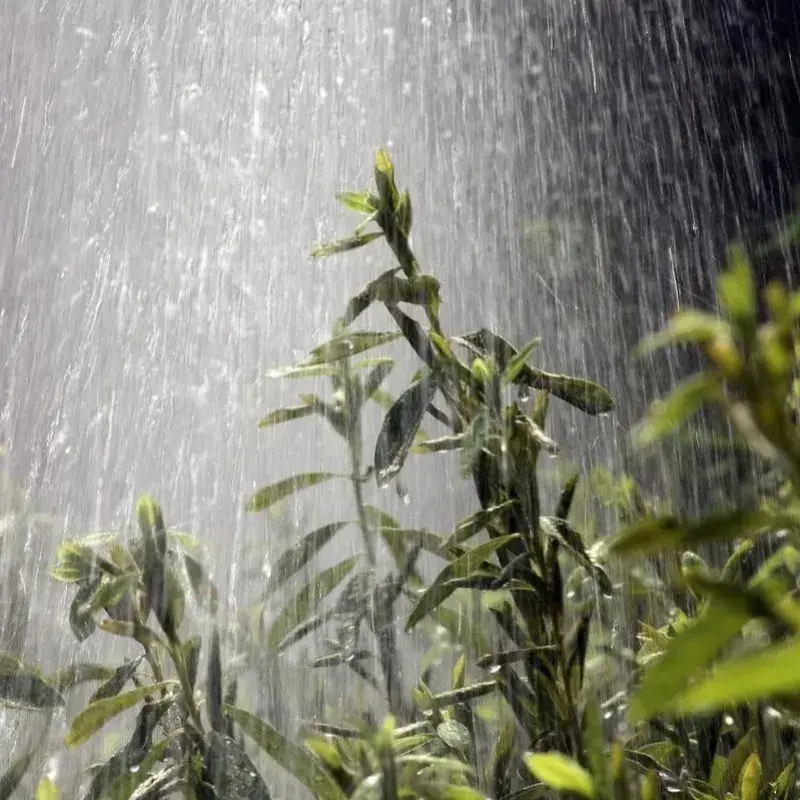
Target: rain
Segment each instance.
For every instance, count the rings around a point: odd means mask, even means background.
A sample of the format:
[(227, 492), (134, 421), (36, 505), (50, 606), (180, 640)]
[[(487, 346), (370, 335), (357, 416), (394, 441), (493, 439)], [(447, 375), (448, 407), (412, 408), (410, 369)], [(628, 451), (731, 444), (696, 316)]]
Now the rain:
[[(685, 353), (634, 361), (634, 345), (684, 307), (714, 308), (714, 282), (730, 240), (752, 241), (763, 227), (790, 214), (800, 175), (800, 19), (791, 2), (652, 0), (133, 0), (6, 0), (0, 7), (0, 435), (5, 483), (0, 509), (0, 650), (16, 653), (50, 673), (71, 661), (112, 663), (133, 654), (127, 644), (96, 635), (77, 644), (68, 624), (69, 589), (48, 576), (60, 541), (99, 531), (134, 531), (136, 498), (151, 494), (162, 505), (169, 526), (195, 535), (220, 595), (219, 624), (230, 632), (254, 611), (279, 554), (305, 531), (355, 514), (351, 497), (335, 481), (297, 494), (266, 514), (247, 512), (246, 502), (258, 488), (298, 472), (347, 470), (347, 449), (320, 422), (305, 420), (259, 431), (257, 422), (307, 389), (269, 372), (295, 363), (329, 338), (350, 297), (391, 264), (383, 243), (321, 261), (309, 258), (314, 246), (347, 235), (355, 223), (336, 201), (336, 192), (372, 189), (375, 151), (385, 148), (414, 204), (413, 246), (421, 266), (441, 282), (443, 321), (449, 331), (500, 330), (518, 346), (540, 335), (535, 361), (550, 372), (586, 377), (603, 385), (616, 400), (615, 413), (592, 418), (558, 403), (549, 433), (561, 446), (560, 459), (585, 471), (636, 469), (638, 478), (692, 514), (736, 494), (737, 483), (697, 447), (633, 464), (627, 433), (651, 402), (696, 366)], [(260, 671), (233, 632), (223, 650), (243, 668), (242, 689), (254, 711), (294, 737), (301, 719), (318, 719), (350, 703), (357, 681), (351, 674), (325, 678), (301, 666), (323, 646), (313, 637)], [(452, 459), (411, 458), (387, 491), (366, 482), (367, 502), (379, 505), (411, 529), (449, 530), (475, 509), (472, 489)], [(66, 753), (60, 742), (86, 697), (81, 694), (51, 719), (0, 708), (0, 765), (41, 736), (50, 743), (50, 768), (65, 797), (77, 797), (82, 771), (121, 744), (113, 735)], [(417, 367), (405, 349), (387, 349), (399, 362), (387, 386), (396, 395)], [(364, 548), (348, 533), (320, 562), (327, 567)], [(358, 325), (388, 332), (395, 326), (385, 309), (373, 308)], [(414, 640), (401, 680), (407, 694), (425, 646)], [(274, 798), (295, 796), (292, 781), (278, 769), (268, 780)], [(383, 417), (376, 407), (366, 422), (369, 454)], [(759, 280), (797, 278), (776, 261)]]

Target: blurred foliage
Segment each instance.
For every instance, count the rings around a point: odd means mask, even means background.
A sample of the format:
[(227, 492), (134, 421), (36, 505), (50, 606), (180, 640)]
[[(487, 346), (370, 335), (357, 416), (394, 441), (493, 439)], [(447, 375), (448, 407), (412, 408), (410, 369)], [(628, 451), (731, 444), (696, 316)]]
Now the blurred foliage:
[[(412, 213), (410, 194), (397, 188), (392, 160), (381, 150), (375, 160), (375, 191), (341, 193), (340, 202), (364, 218), (351, 237), (316, 248), (315, 258), (344, 254), (384, 239), (397, 263), (353, 296), (329, 339), (294, 366), (273, 373), (283, 380), (326, 378), (329, 395), (300, 394), (298, 404), (271, 411), (259, 422), (262, 429), (313, 417), (325, 419), (347, 448), (347, 470), (281, 476), (256, 491), (246, 504), (253, 514), (273, 510), (298, 493), (336, 481), (352, 496), (355, 518), (330, 521), (305, 533), (268, 566), (259, 599), (232, 633), (221, 621), (218, 596), (193, 537), (166, 527), (160, 505), (147, 496), (137, 502), (138, 534), (99, 533), (61, 543), (52, 576), (74, 588), (68, 621), (78, 642), (100, 634), (126, 641), (135, 655), (117, 664), (75, 663), (48, 675), (16, 654), (0, 654), (0, 702), (46, 714), (63, 707), (68, 693), (87, 683), (98, 685), (88, 703), (71, 719), (64, 745), (77, 748), (126, 712), (137, 711), (123, 746), (89, 771), (81, 798), (269, 798), (274, 775), (257, 767), (262, 754), (292, 775), (319, 800), (480, 800), (533, 800), (558, 794), (600, 800), (678, 796), (695, 800), (784, 800), (795, 797), (800, 703), (800, 603), (796, 597), (800, 567), (800, 432), (797, 428), (800, 297), (772, 284), (764, 293), (769, 318), (760, 318), (758, 293), (745, 252), (734, 248), (719, 282), (720, 314), (685, 310), (641, 346), (641, 355), (665, 346), (698, 347), (707, 365), (655, 404), (634, 434), (642, 447), (687, 430), (690, 418), (708, 404), (719, 409), (759, 457), (772, 465), (775, 490), (696, 519), (670, 513), (669, 504), (646, 495), (631, 476), (555, 474), (539, 456), (559, 452), (546, 424), (552, 397), (593, 416), (613, 410), (613, 398), (595, 382), (533, 367), (538, 338), (519, 348), (492, 330), (447, 335), (440, 321), (441, 285), (423, 271), (410, 245)], [(242, 670), (264, 673), (278, 655), (310, 636), (327, 648), (308, 665), (316, 671), (349, 670), (389, 714), (366, 714), (351, 724), (328, 718), (305, 722), (303, 741), (295, 741), (237, 697)], [(409, 528), (365, 499), (365, 486), (395, 484), (410, 458), (451, 452), (475, 490), (476, 509), (446, 533)], [(402, 341), (418, 356), (420, 367), (396, 399), (382, 388), (395, 362), (371, 351)], [(403, 684), (402, 638), (426, 632), (429, 648), (410, 687)], [(364, 551), (322, 568), (317, 558), (347, 530), (357, 532)], [(0, 778), (0, 798), (11, 797), (38, 754), (34, 749), (11, 764)], [(352, 324), (373, 304), (385, 308), (397, 330), (355, 331)], [(383, 425), (368, 451), (361, 414), (370, 402), (384, 409)], [(633, 600), (632, 641), (620, 641), (613, 603)], [(717, 567), (699, 554), (708, 542), (725, 542), (727, 556)], [(58, 798), (58, 787), (42, 775), (35, 798)], [(592, 519), (602, 511), (621, 529), (612, 536)], [(561, 484), (552, 508), (543, 489), (556, 476)], [(308, 577), (282, 606), (288, 581)], [(437, 571), (427, 583), (419, 574), (423, 560)]]

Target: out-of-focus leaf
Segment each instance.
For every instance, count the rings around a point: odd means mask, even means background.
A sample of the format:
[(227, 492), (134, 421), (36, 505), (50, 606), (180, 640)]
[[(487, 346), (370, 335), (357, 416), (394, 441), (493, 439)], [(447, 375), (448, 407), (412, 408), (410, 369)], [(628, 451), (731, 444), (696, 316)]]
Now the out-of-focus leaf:
[(430, 373), (408, 389), (399, 397), (384, 419), (375, 447), (374, 464), (377, 482), (380, 487), (386, 486), (399, 472), (421, 423), (438, 389), (438, 378), (434, 373)]
[(499, 731), (495, 739), (491, 752), (489, 773), (492, 777), (492, 788), (495, 797), (503, 797), (509, 793), (511, 765), (514, 754), (517, 735), (517, 726), (512, 723), (506, 723)]
[(673, 517), (662, 517), (645, 519), (626, 528), (612, 539), (607, 551), (616, 556), (644, 555), (667, 549), (690, 549), (699, 543), (751, 537), (777, 530), (792, 524), (791, 519), (783, 519), (767, 510), (736, 510), (712, 513), (698, 520), (679, 520)]
[(752, 268), (745, 252), (740, 246), (731, 246), (728, 251), (726, 269), (717, 277), (717, 293), (720, 306), (732, 322), (743, 331), (752, 332), (756, 327), (758, 305), (756, 286)]
[(122, 690), (127, 682), (134, 676), (139, 665), (142, 661), (145, 655), (142, 655), (137, 658), (127, 662), (115, 670), (113, 675), (101, 686), (97, 689), (90, 699), (89, 703), (116, 695)]
[(480, 569), (484, 561), (493, 553), (510, 542), (520, 538), (517, 534), (497, 538), (477, 546), (446, 566), (439, 574), (422, 596), (411, 613), (406, 624), (406, 630), (410, 630), (451, 595), (455, 587), (447, 586), (448, 582), (458, 578), (468, 577), (476, 570)]
[(271, 569), (265, 590), (265, 595), (273, 592), (290, 577), (301, 569), (330, 542), (333, 537), (344, 527), (350, 523), (347, 522), (336, 522), (321, 527), (308, 534), (296, 545), (283, 552)]
[(66, 703), (60, 692), (42, 676), (38, 669), (25, 664), (12, 654), (0, 653), (0, 706), (7, 706), (32, 710), (44, 710), (62, 706)]
[(704, 402), (720, 396), (721, 386), (719, 377), (709, 373), (700, 373), (678, 384), (668, 397), (654, 402), (647, 416), (633, 433), (639, 445), (646, 446), (653, 444), (679, 428), (684, 422), (698, 411)]
[(233, 739), (212, 729), (206, 736), (203, 769), (205, 779), (214, 789), (217, 800), (270, 800), (270, 795), (264, 782), (254, 765), (241, 746)]
[(226, 704), (224, 713), (266, 753), (279, 765), (286, 770), (309, 789), (320, 800), (345, 800), (346, 796), (339, 786), (312, 754), (293, 742), (261, 719), (241, 709)]
[(729, 335), (729, 325), (722, 319), (711, 313), (694, 310), (685, 310), (674, 315), (665, 329), (649, 336), (640, 342), (634, 352), (635, 356), (642, 356), (670, 345), (691, 343), (698, 344), (708, 343), (718, 337)]
[(186, 572), (192, 593), (197, 603), (208, 610), (212, 614), (216, 614), (218, 607), (218, 591), (203, 565), (198, 560), (184, 552), (177, 556)]
[(763, 776), (763, 771), (761, 761), (757, 753), (753, 752), (748, 758), (741, 772), (740, 779), (740, 785), (741, 789), (740, 794), (741, 800), (758, 800), (761, 788)]
[(788, 642), (772, 645), (755, 652), (728, 659), (708, 675), (698, 680), (663, 705), (663, 710), (682, 714), (705, 713), (736, 705), (772, 699), (783, 694), (791, 694), (800, 691), (800, 674), (796, 668), (800, 657), (800, 638), (795, 637)]
[(57, 787), (50, 778), (44, 777), (37, 786), (35, 791), (34, 800), (59, 800), (60, 796), (60, 793)]
[(263, 488), (259, 489), (246, 505), (246, 510), (254, 512), (262, 511), (300, 490), (310, 488), (324, 482), (337, 478), (347, 477), (337, 473), (320, 472), (318, 473), (303, 473), (282, 480)]
[(36, 756), (36, 750), (32, 750), (25, 753), (13, 761), (0, 778), (0, 800), (11, 800), (16, 790), (27, 772), (30, 768)]
[(594, 784), (591, 775), (575, 761), (558, 752), (548, 753), (530, 753), (525, 756), (525, 762), (529, 770), (534, 777), (559, 792), (575, 794), (579, 795), (590, 800), (594, 797)]
[(308, 357), (299, 363), (296, 367), (310, 367), (320, 364), (325, 364), (345, 359), (366, 351), (395, 341), (403, 335), (396, 332), (375, 332), (353, 331), (338, 335), (328, 342), (312, 350)]
[(452, 689), (460, 689), (464, 687), (466, 674), (466, 656), (462, 652), (462, 654), (457, 661), (453, 669), (451, 681), (451, 685)]
[(663, 656), (646, 670), (639, 687), (631, 700), (629, 712), (632, 719), (649, 719), (673, 704), (675, 699), (692, 676), (709, 662), (731, 639), (737, 635), (750, 616), (746, 603), (737, 604), (712, 602), (697, 619), (693, 621), (671, 640)]
[(332, 567), (320, 571), (313, 580), (297, 593), (293, 599), (286, 604), (270, 627), (267, 638), (268, 647), (273, 650), (278, 647), (287, 635), (311, 616), (325, 597), (332, 592), (351, 571), (361, 556), (353, 556)]
[(350, 237), (330, 243), (321, 245), (312, 250), (311, 255), (314, 258), (322, 258), (346, 252), (362, 247), (383, 236), (383, 232), (377, 231), (356, 234)]
[(134, 706), (147, 697), (157, 695), (160, 691), (176, 685), (174, 681), (166, 681), (138, 688), (128, 692), (94, 702), (83, 709), (73, 720), (65, 740), (66, 747), (74, 747), (86, 741), (110, 720), (116, 716)]

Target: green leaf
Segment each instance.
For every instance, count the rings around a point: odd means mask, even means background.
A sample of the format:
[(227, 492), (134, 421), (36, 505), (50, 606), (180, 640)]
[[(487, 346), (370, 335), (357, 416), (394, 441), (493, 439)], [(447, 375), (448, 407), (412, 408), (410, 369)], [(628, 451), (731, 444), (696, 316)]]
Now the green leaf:
[(115, 670), (111, 677), (101, 686), (97, 689), (90, 699), (89, 703), (116, 695), (123, 689), (126, 683), (132, 679), (144, 657), (144, 654), (134, 659), (125, 663)]
[(741, 789), (740, 794), (741, 800), (758, 800), (762, 784), (763, 776), (763, 771), (761, 761), (757, 753), (753, 751), (748, 758), (741, 772), (740, 781), (740, 785)]
[(215, 731), (222, 734), (225, 730), (225, 721), (223, 716), (222, 673), (220, 638), (218, 628), (214, 626), (207, 670), (206, 689), (206, 709), (210, 726)]
[(269, 594), (273, 592), (290, 577), (301, 569), (330, 542), (333, 537), (350, 522), (336, 522), (321, 527), (308, 534), (296, 545), (284, 551), (270, 570), (269, 578), (264, 593)]
[(266, 753), (280, 766), (292, 775), (312, 792), (318, 800), (345, 800), (346, 796), (334, 780), (311, 753), (288, 739), (268, 724), (257, 717), (241, 709), (226, 704), (224, 713)]
[(279, 481), (266, 487), (259, 489), (256, 493), (248, 502), (246, 506), (247, 511), (256, 512), (263, 511), (300, 490), (306, 489), (333, 479), (347, 477), (341, 474), (325, 472), (321, 473), (303, 473)]
[(146, 698), (176, 685), (174, 681), (165, 681), (136, 689), (123, 694), (100, 700), (89, 705), (80, 712), (73, 720), (65, 740), (65, 746), (70, 747), (76, 747), (89, 739), (110, 720), (139, 703)]
[(344, 191), (337, 193), (336, 197), (347, 209), (366, 215), (371, 215), (379, 210), (379, 199), (367, 191), (363, 192)]
[(522, 371), (527, 366), (527, 362), (532, 352), (541, 342), (541, 337), (536, 337), (529, 342), (512, 357), (505, 369), (503, 377), (506, 382), (510, 383), (514, 383)]
[(203, 565), (193, 557), (182, 552), (179, 556), (187, 575), (192, 593), (196, 602), (213, 614), (217, 613), (219, 600), (218, 591)]
[(577, 794), (590, 800), (594, 797), (594, 785), (591, 775), (575, 761), (558, 752), (532, 753), (525, 755), (525, 762), (529, 770), (534, 777), (559, 792)]
[(453, 340), (465, 345), (474, 352), (476, 348), (484, 354), (492, 354), (496, 360), (499, 369), (504, 370), (513, 362), (518, 373), (514, 381), (515, 384), (547, 392), (590, 415), (609, 413), (614, 409), (615, 405), (612, 397), (604, 388), (589, 380), (545, 372), (531, 367), (524, 363), (518, 366), (514, 360), (518, 355), (517, 349), (502, 337), (486, 329), (481, 330)]
[(708, 373), (700, 373), (678, 384), (668, 397), (653, 404), (648, 415), (634, 432), (635, 439), (640, 446), (648, 446), (660, 440), (681, 426), (686, 420), (697, 412), (704, 402), (719, 396), (721, 389), (719, 376)]
[(446, 552), (451, 548), (459, 545), (467, 541), (485, 529), (488, 525), (493, 524), (499, 515), (507, 511), (514, 505), (515, 500), (504, 502), (490, 508), (480, 510), (460, 521), (453, 532), (441, 546), (441, 552)]
[(430, 373), (408, 389), (399, 397), (384, 419), (375, 447), (374, 462), (377, 482), (380, 487), (386, 487), (399, 472), (421, 423), (438, 389), (438, 378), (434, 373)]
[(78, 663), (62, 669), (49, 677), (47, 681), (60, 692), (64, 692), (83, 683), (94, 681), (106, 681), (114, 674), (115, 670), (105, 666), (89, 663)]
[(634, 355), (639, 357), (673, 344), (685, 344), (689, 343), (700, 344), (707, 343), (721, 336), (729, 335), (729, 326), (724, 320), (711, 313), (694, 310), (685, 310), (674, 315), (665, 329), (647, 337), (641, 342), (634, 351)]
[(144, 755), (138, 752), (137, 743), (132, 742), (126, 747), (121, 749), (105, 762), (93, 776), (88, 791), (83, 795), (82, 800), (130, 800), (136, 796), (135, 792), (147, 779), (155, 765), (163, 760), (165, 751), (170, 743), (170, 739), (163, 739), (153, 745)]
[(470, 745), (472, 740), (469, 730), (461, 723), (455, 720), (451, 719), (441, 723), (437, 727), (437, 736), (450, 747), (457, 750), (466, 750)]
[(351, 357), (363, 352), (395, 341), (403, 335), (398, 332), (370, 332), (354, 331), (341, 334), (312, 350), (308, 357), (299, 363), (296, 367), (311, 367), (322, 364), (327, 364)]
[(30, 768), (36, 756), (36, 750), (31, 750), (14, 760), (0, 778), (0, 800), (11, 800), (15, 792), (22, 780), (24, 776)]
[(359, 233), (347, 238), (330, 243), (321, 245), (312, 250), (311, 255), (312, 258), (322, 258), (354, 250), (364, 246), (380, 238), (384, 235), (382, 231), (377, 231), (366, 233)]
[(375, 162), (375, 179), (382, 205), (389, 209), (393, 212), (399, 199), (399, 194), (395, 183), (394, 172), (394, 167), (388, 153), (383, 150), (379, 150), (376, 155)]
[(800, 638), (795, 637), (788, 642), (769, 646), (758, 651), (727, 660), (709, 674), (694, 683), (665, 704), (664, 710), (684, 714), (705, 713), (736, 705), (773, 699), (780, 695), (793, 693), (800, 690), (800, 674), (796, 668), (800, 657)]
[(488, 412), (484, 410), (475, 416), (463, 436), (460, 464), (461, 477), (468, 477), (476, 466), (492, 432), (492, 422)]
[(673, 517), (662, 517), (645, 519), (633, 524), (612, 538), (608, 549), (609, 553), (617, 556), (644, 555), (667, 549), (688, 549), (700, 543), (717, 540), (748, 538), (779, 529), (793, 524), (790, 518), (784, 518), (764, 510), (738, 510), (712, 513), (698, 520), (679, 520)]
[(486, 560), (493, 553), (510, 542), (519, 539), (517, 533), (509, 536), (498, 537), (475, 547), (445, 567), (424, 593), (411, 613), (406, 624), (406, 628), (408, 632), (452, 594), (454, 587), (446, 585), (454, 579), (467, 577), (480, 568)]
[[(325, 362), (310, 366), (292, 366), (267, 372), (267, 377), (274, 378), (290, 378), (297, 379), (327, 377), (332, 377), (341, 373), (341, 365), (337, 363), (329, 364)], [(349, 363), (350, 369), (354, 372), (363, 369), (370, 369), (385, 365), (393, 365), (394, 361), (389, 357), (375, 357)]]
[(65, 705), (65, 701), (61, 693), (42, 676), (38, 669), (25, 664), (12, 654), (0, 653), (0, 706), (7, 706), (31, 710), (42, 710), (55, 708)]
[(719, 276), (717, 280), (717, 292), (720, 305), (731, 321), (748, 334), (754, 331), (757, 320), (757, 292), (753, 272), (745, 251), (740, 246), (731, 246), (728, 252), (727, 267)]
[(60, 793), (56, 785), (47, 777), (46, 777), (41, 780), (36, 789), (35, 792), (34, 800), (59, 800), (60, 796)]
[(262, 429), (278, 424), (296, 420), (311, 416), (317, 412), (317, 406), (314, 402), (306, 404), (284, 407), (271, 412), (258, 422), (258, 427)]
[(691, 676), (707, 664), (730, 640), (736, 636), (750, 617), (746, 603), (742, 602), (738, 609), (732, 602), (724, 604), (712, 601), (699, 617), (693, 621), (671, 640), (663, 656), (646, 670), (639, 687), (630, 702), (629, 713), (632, 720), (642, 720), (649, 719), (670, 707)]
[(361, 556), (353, 556), (332, 567), (320, 571), (309, 584), (304, 587), (286, 604), (270, 627), (267, 638), (268, 649), (275, 650), (290, 632), (308, 619), (315, 611), (323, 599), (335, 589), (344, 578), (348, 575), (359, 560)]
[(214, 789), (215, 799), (220, 800), (270, 800), (270, 795), (264, 782), (254, 765), (241, 746), (233, 739), (212, 729), (206, 736), (204, 744), (204, 761), (203, 766), (204, 778)]

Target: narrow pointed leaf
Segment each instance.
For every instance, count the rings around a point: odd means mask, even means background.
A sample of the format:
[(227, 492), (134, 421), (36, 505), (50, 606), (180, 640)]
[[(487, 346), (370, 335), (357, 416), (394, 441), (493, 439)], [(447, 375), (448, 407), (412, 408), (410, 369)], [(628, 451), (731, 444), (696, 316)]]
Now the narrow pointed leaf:
[(401, 395), (385, 417), (375, 447), (374, 464), (378, 486), (384, 487), (399, 473), (416, 434), (430, 404), (433, 400), (437, 390), (437, 375), (430, 373), (412, 386)]
[(403, 334), (396, 332), (365, 332), (355, 331), (342, 334), (312, 350), (308, 357), (296, 366), (301, 367), (308, 367), (335, 362), (345, 358), (351, 357), (368, 350), (396, 341)]
[(89, 703), (116, 695), (123, 689), (126, 683), (132, 679), (144, 657), (144, 654), (118, 667), (114, 673), (103, 685), (99, 687), (91, 697)]
[(594, 797), (594, 785), (591, 775), (575, 761), (557, 751), (548, 753), (533, 753), (525, 755), (525, 763), (533, 776), (551, 788), (560, 792), (579, 795), (590, 800)]
[(298, 491), (309, 488), (332, 479), (346, 477), (337, 473), (322, 472), (324, 473), (303, 473), (282, 480), (263, 488), (259, 489), (253, 497), (247, 503), (246, 510), (254, 512), (263, 511)]
[(215, 627), (212, 634), (212, 640), (209, 655), (206, 684), (206, 694), (207, 704), (206, 709), (210, 726), (215, 731), (220, 733), (225, 731), (225, 723), (223, 715), (223, 701), (221, 651), (219, 630)]
[(172, 681), (166, 681), (138, 688), (116, 696), (100, 700), (89, 705), (80, 712), (73, 720), (65, 740), (66, 747), (74, 747), (83, 743), (89, 739), (110, 720), (136, 705), (147, 697), (157, 695), (161, 690), (168, 689), (176, 684)]
[(263, 429), (278, 424), (308, 417), (313, 415), (317, 409), (314, 403), (284, 407), (271, 412), (258, 422), (258, 427)]
[(346, 522), (336, 522), (321, 527), (308, 534), (295, 546), (283, 552), (270, 571), (270, 575), (264, 593), (270, 594), (289, 578), (301, 569), (325, 547), (339, 531), (350, 523)]
[(25, 664), (11, 654), (0, 653), (0, 706), (7, 706), (31, 710), (40, 710), (51, 709), (65, 705), (65, 701), (58, 689), (47, 681), (36, 668)]
[(277, 648), (289, 633), (307, 620), (316, 610), (323, 599), (335, 589), (344, 578), (348, 575), (359, 560), (361, 556), (353, 556), (327, 569), (320, 571), (311, 582), (304, 587), (295, 597), (286, 604), (270, 627), (267, 639), (268, 647), (273, 650)]
[(446, 551), (450, 548), (464, 543), (479, 533), (495, 521), (498, 515), (507, 511), (514, 505), (515, 501), (506, 501), (493, 507), (479, 511), (462, 520), (442, 546), (442, 552)]
[(447, 584), (454, 579), (467, 577), (482, 567), (483, 563), (496, 551), (510, 542), (520, 539), (517, 534), (497, 538), (477, 546), (446, 566), (439, 574), (422, 596), (408, 618), (406, 625), (406, 630), (410, 630), (449, 597), (456, 588)]
[(322, 765), (313, 755), (287, 738), (267, 723), (246, 711), (226, 704), (224, 713), (249, 737), (280, 766), (302, 783), (320, 800), (345, 800), (346, 796)]
[(640, 357), (673, 344), (684, 344), (688, 343), (701, 344), (708, 342), (720, 336), (729, 336), (730, 327), (725, 321), (714, 314), (695, 310), (686, 310), (674, 315), (667, 328), (645, 338), (634, 351), (635, 356)]
[(321, 245), (312, 250), (311, 254), (312, 258), (323, 258), (357, 249), (366, 245), (383, 236), (383, 232), (379, 231), (374, 232), (360, 233), (347, 238), (330, 243)]
[(102, 665), (89, 663), (78, 663), (60, 670), (47, 678), (48, 682), (55, 687), (58, 691), (63, 692), (87, 682), (96, 681), (106, 681), (113, 676), (116, 670)]
[(338, 193), (336, 196), (340, 203), (350, 210), (367, 215), (374, 214), (379, 208), (379, 199), (367, 191), (363, 192), (344, 191)]
[(527, 362), (532, 352), (541, 342), (541, 337), (536, 337), (517, 352), (511, 359), (505, 369), (503, 377), (506, 382), (514, 383), (523, 369), (527, 366)]
[[(303, 379), (325, 377), (331, 377), (341, 372), (341, 365), (337, 363), (322, 363), (310, 366), (294, 366), (268, 371), (266, 377), (275, 378), (282, 378)], [(391, 365), (395, 362), (390, 357), (375, 357), (352, 362), (349, 368), (354, 372), (364, 369), (371, 369), (383, 365)]]

